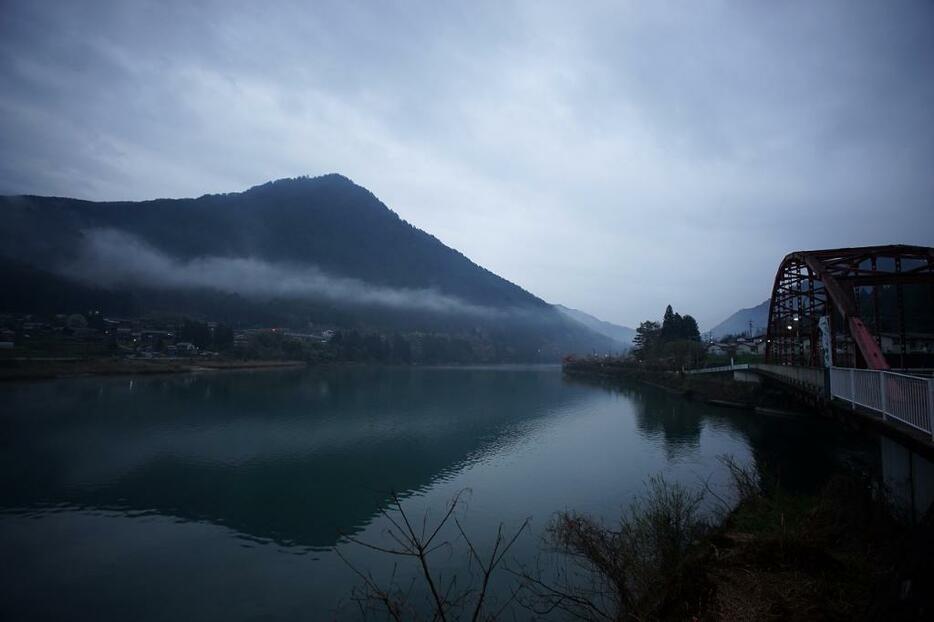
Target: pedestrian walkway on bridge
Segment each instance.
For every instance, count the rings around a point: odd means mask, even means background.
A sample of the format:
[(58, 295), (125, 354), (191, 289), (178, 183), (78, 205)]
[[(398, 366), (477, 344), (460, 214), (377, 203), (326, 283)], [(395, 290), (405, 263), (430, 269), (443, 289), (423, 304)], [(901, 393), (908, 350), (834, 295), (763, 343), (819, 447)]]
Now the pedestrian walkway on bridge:
[(732, 365), (685, 371), (688, 375), (698, 374), (747, 372), (758, 373), (812, 394), (828, 401), (848, 404), (852, 410), (859, 408), (879, 416), (883, 422), (895, 425), (903, 425), (925, 434), (928, 441), (934, 443), (934, 378), (920, 374), (891, 371), (834, 367), (828, 369), (782, 365), (753, 363)]

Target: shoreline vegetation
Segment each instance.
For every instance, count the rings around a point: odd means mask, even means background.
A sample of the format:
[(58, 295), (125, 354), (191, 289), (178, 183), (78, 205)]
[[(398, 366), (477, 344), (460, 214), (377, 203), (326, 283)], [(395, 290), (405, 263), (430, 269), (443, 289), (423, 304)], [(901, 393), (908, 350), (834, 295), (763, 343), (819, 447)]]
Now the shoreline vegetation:
[(753, 410), (765, 414), (802, 414), (800, 405), (782, 392), (772, 390), (761, 383), (739, 382), (727, 376), (689, 375), (662, 368), (656, 368), (625, 359), (591, 358), (567, 358), (562, 365), (563, 373), (573, 378), (603, 382), (617, 382), (621, 380), (629, 380), (652, 386), (688, 399), (713, 405)]
[(184, 358), (166, 359), (90, 358), (51, 357), (43, 358), (8, 359), (0, 360), (0, 381), (28, 381), (91, 376), (149, 375), (250, 370), (263, 370), (307, 367), (308, 362), (298, 360), (212, 359)]
[[(779, 478), (742, 467), (725, 455), (721, 459), (732, 475), (734, 503), (721, 499), (711, 488), (694, 493), (657, 477), (648, 481), (646, 493), (615, 525), (607, 526), (589, 517), (566, 512), (555, 517), (550, 538), (586, 570), (599, 576), (596, 584), (612, 586), (610, 615), (594, 615), (591, 606), (571, 612), (585, 619), (682, 620), (906, 620), (923, 619), (932, 612), (934, 577), (929, 561), (934, 539), (934, 516), (930, 513), (916, 524), (900, 516), (881, 485), (866, 474), (841, 468), (814, 494), (793, 493), (782, 488)], [(715, 497), (720, 507), (714, 516), (705, 518), (697, 510), (703, 496)]]
[[(540, 561), (528, 566), (511, 564), (506, 554), (530, 521), (508, 534), (499, 526), (491, 553), (478, 552), (458, 520), (460, 493), (435, 526), (407, 516), (397, 498), (384, 513), (393, 526), (390, 531), (399, 548), (383, 548), (346, 535), (347, 542), (417, 563), (422, 586), (381, 583), (340, 555), (362, 582), (350, 598), (362, 613), (402, 620), (435, 619), (453, 620), (514, 618), (518, 608), (539, 619), (571, 619), (587, 621), (658, 620), (927, 620), (934, 611), (934, 511), (915, 522), (902, 515), (880, 482), (863, 472), (841, 467), (815, 493), (796, 493), (783, 489), (779, 475), (740, 465), (730, 456), (720, 456), (733, 481), (728, 500), (706, 485), (695, 491), (657, 476), (648, 479), (644, 493), (612, 523), (569, 510), (553, 515), (539, 549)], [(433, 551), (444, 549), (448, 565), (455, 544), (467, 550), (469, 577), (446, 576), (434, 568)], [(487, 592), (493, 574), (511, 575), (513, 583), (505, 600)], [(450, 540), (441, 535), (449, 521), (457, 528)], [(704, 499), (713, 500), (713, 510), (700, 510)], [(539, 563), (547, 557), (556, 564)]]
[[(3, 314), (0, 318), (0, 380), (32, 380), (79, 376), (183, 373), (195, 371), (342, 364), (409, 365), (447, 365), (557, 363), (561, 350), (544, 354), (542, 346), (528, 341), (512, 342), (497, 331), (419, 331), (411, 332), (364, 330), (309, 325), (303, 332), (278, 327), (246, 328), (174, 314), (156, 314), (132, 318), (111, 318), (99, 310), (78, 314)], [(673, 365), (698, 362), (705, 354), (694, 317), (673, 312), (670, 305), (666, 308), (663, 322), (642, 322), (634, 339), (634, 360)]]
[(656, 388), (690, 400), (714, 406), (740, 409), (767, 416), (792, 417), (830, 417), (851, 429), (887, 436), (907, 448), (930, 460), (934, 460), (934, 450), (929, 436), (905, 426), (893, 426), (870, 412), (841, 406), (831, 401), (821, 400), (805, 394), (791, 392), (778, 388), (771, 381), (753, 382), (734, 380), (731, 374), (707, 374), (701, 375), (685, 374), (665, 366), (628, 359), (594, 357), (578, 358), (567, 357), (562, 364), (562, 371), (567, 376), (583, 382), (602, 384), (616, 384), (622, 382), (636, 382)]
[[(934, 611), (934, 507), (918, 520), (899, 508), (880, 480), (850, 467), (840, 467), (816, 494), (801, 494), (782, 489), (779, 473), (771, 476), (743, 469), (727, 457), (724, 461), (732, 474), (737, 501), (733, 506), (718, 497), (722, 512), (719, 519), (705, 525), (704, 534), (685, 549), (683, 557), (667, 574), (651, 608), (614, 616), (584, 615), (581, 619), (640, 619), (663, 620), (702, 619), (735, 620), (903, 620), (928, 619)], [(749, 409), (764, 414), (795, 414), (811, 410), (765, 384), (738, 382), (729, 377), (685, 375), (664, 367), (632, 361), (593, 358), (565, 360), (562, 368), (565, 375), (584, 381), (613, 384), (629, 381), (649, 385), (698, 402)], [(612, 532), (587, 517), (565, 518), (563, 523), (578, 530), (575, 556), (611, 558), (602, 550)], [(658, 505), (658, 491), (648, 496), (648, 509)], [(619, 577), (603, 577), (618, 584)]]

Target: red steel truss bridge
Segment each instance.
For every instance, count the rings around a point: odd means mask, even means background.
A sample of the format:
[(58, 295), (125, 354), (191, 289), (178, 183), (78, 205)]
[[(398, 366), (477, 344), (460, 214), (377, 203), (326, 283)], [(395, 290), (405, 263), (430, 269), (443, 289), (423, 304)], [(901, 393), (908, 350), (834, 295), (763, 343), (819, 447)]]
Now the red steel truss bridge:
[(831, 366), (880, 370), (893, 368), (930, 367), (934, 341), (934, 248), (902, 245), (890, 245), (792, 252), (782, 260), (774, 281), (767, 330), (766, 359), (768, 363), (809, 367), (824, 367), (824, 350), (819, 322), (824, 315), (829, 323)]
[(900, 245), (790, 252), (782, 261), (774, 281), (767, 328), (766, 363), (691, 370), (686, 373), (732, 373), (739, 378), (751, 374), (769, 378), (828, 403), (840, 405), (881, 421), (885, 428), (919, 434), (928, 450), (934, 448), (934, 313), (934, 248)]

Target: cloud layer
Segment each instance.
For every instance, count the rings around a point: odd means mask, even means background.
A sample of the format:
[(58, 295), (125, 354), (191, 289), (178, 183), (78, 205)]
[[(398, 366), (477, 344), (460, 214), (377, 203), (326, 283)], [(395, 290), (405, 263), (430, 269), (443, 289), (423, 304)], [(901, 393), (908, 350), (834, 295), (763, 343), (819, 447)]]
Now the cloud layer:
[(115, 229), (92, 229), (84, 232), (84, 245), (78, 260), (61, 269), (66, 275), (106, 287), (133, 286), (176, 289), (210, 289), (256, 299), (324, 300), (351, 304), (411, 310), (491, 316), (502, 312), (486, 307), (474, 305), (436, 291), (388, 288), (372, 285), (359, 280), (328, 275), (313, 266), (290, 266), (275, 264), (251, 258), (204, 257), (179, 262), (131, 235)]
[(931, 244), (934, 227), (934, 4), (925, 1), (657, 2), (622, 3), (510, 2), (430, 3), (352, 2), (137, 2), (51, 3), (13, 0), (0, 13), (0, 192), (75, 196), (98, 200), (188, 196), (237, 190), (274, 178), (339, 171), (369, 188), (402, 216), (483, 265), (540, 296), (629, 325), (660, 314), (667, 302), (708, 326), (767, 297), (779, 259), (790, 250), (895, 242)]

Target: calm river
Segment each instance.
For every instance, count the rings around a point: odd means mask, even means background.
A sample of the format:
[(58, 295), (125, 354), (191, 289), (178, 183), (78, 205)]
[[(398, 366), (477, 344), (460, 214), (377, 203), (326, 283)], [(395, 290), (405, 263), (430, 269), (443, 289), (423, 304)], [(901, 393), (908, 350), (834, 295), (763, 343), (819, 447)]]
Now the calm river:
[[(541, 535), (553, 513), (569, 508), (614, 519), (655, 473), (697, 487), (705, 481), (725, 495), (726, 474), (717, 457), (728, 453), (743, 463), (778, 469), (786, 486), (814, 487), (838, 460), (879, 463), (880, 443), (850, 435), (834, 423), (811, 419), (767, 417), (744, 411), (703, 406), (639, 384), (612, 388), (565, 379), (558, 367), (504, 368), (359, 368), (222, 373), (153, 377), (94, 378), (0, 385), (0, 618), (10, 619), (176, 620), (331, 619), (357, 616), (350, 596), (360, 582), (336, 550), (383, 582), (397, 562), (396, 578), (404, 582), (415, 566), (340, 539), (344, 533), (371, 543), (386, 543), (388, 492), (397, 491), (409, 517), (437, 517), (457, 492), (468, 489), (458, 515), (475, 544), (485, 551), (501, 522), (508, 532), (531, 516), (531, 527), (510, 553), (511, 564), (532, 564), (539, 557)], [(456, 544), (436, 552), (436, 569), (443, 574), (463, 572), (463, 550)], [(502, 580), (493, 597), (505, 594)]]

